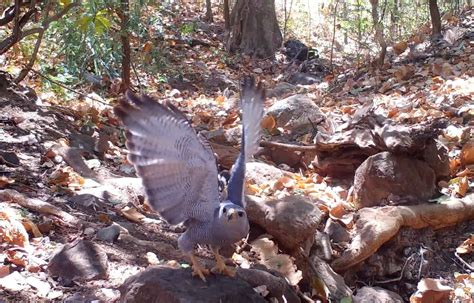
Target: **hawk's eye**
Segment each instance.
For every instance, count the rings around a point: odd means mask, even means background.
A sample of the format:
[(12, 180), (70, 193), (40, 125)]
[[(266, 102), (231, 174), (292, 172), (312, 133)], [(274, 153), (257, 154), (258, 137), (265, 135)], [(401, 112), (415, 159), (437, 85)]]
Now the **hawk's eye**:
[(226, 208), (223, 208), (222, 212), (225, 213), (226, 213)]
[(238, 212), (238, 216), (241, 217), (243, 216), (243, 212)]

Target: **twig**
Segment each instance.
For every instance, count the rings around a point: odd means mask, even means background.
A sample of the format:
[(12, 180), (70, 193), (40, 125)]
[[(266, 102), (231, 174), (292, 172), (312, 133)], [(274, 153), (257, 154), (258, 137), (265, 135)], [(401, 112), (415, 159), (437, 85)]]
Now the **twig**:
[(113, 107), (111, 105), (100, 100), (89, 96), (83, 93), (77, 91), (68, 87), (64, 84), (52, 79), (33, 69), (31, 69), (32, 72), (49, 81), (65, 89), (81, 96), (85, 98), (88, 98), (95, 101), (100, 103), (109, 107)]
[(260, 144), (261, 147), (271, 147), (285, 149), (289, 151), (316, 151), (317, 147), (312, 145), (308, 146), (302, 145), (296, 145), (283, 143), (270, 141), (261, 141)]
[(28, 209), (34, 211), (44, 214), (52, 215), (58, 218), (67, 225), (72, 226), (79, 226), (83, 222), (66, 212), (44, 201), (37, 199), (27, 198), (22, 194), (15, 190), (7, 189), (4, 190), (0, 190), (0, 201), (4, 201), (18, 204), (23, 207)]
[(400, 277), (398, 277), (391, 279), (384, 280), (378, 281), (374, 281), (375, 284), (384, 284), (388, 283), (401, 281), (401, 279), (402, 279), (407, 265), (409, 260), (413, 258), (412, 257), (416, 254), (411, 254), (406, 260), (399, 276)]
[(474, 267), (469, 264), (461, 258), (457, 252), (454, 253), (454, 254), (459, 261), (468, 268), (471, 272), (474, 271)]

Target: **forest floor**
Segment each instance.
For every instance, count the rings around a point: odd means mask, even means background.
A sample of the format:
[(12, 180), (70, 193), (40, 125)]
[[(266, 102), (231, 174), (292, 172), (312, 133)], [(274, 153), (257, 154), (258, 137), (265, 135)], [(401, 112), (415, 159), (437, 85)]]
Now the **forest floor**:
[[(112, 112), (112, 104), (121, 97), (112, 82), (104, 89), (111, 98), (103, 99), (94, 93), (93, 85), (80, 91), (89, 97), (68, 104), (58, 101), (59, 97), (39, 88), (34, 92), (38, 75), (34, 74), (23, 86), (14, 85), (8, 75), (1, 73), (0, 78), (0, 224), (0, 302), (40, 302), (44, 301), (89, 302), (96, 300), (112, 302), (120, 298), (118, 288), (126, 279), (151, 265), (164, 264), (175, 267), (188, 268), (187, 260), (179, 253), (176, 240), (183, 227), (171, 226), (147, 208), (142, 197), (137, 195), (133, 167), (127, 162), (122, 129)], [(447, 197), (471, 197), (474, 173), (472, 131), (474, 112), (474, 11), (469, 11), (460, 17), (453, 16), (444, 20), (445, 36), (436, 44), (415, 35), (420, 41), (417, 48), (407, 49), (397, 55), (391, 49), (385, 67), (378, 71), (370, 65), (357, 68), (337, 69), (313, 85), (296, 85), (285, 97), (301, 94), (311, 98), (323, 114), (336, 116), (342, 121), (350, 121), (358, 110), (369, 101), (373, 102), (376, 111), (396, 124), (418, 125), (440, 118), (448, 120), (439, 137), (449, 149), (450, 176), (437, 187)], [(169, 79), (168, 84), (159, 84), (151, 77), (143, 77), (142, 82), (157, 100), (170, 100), (190, 116), (196, 129), (209, 131), (234, 129), (239, 123), (237, 106), (238, 89), (222, 92), (221, 87), (238, 86), (243, 75), (254, 74), (270, 90), (289, 77), (290, 69), (282, 54), (277, 53), (277, 60), (253, 60), (242, 56), (226, 66), (218, 60), (220, 53), (213, 53), (209, 47), (175, 43), (171, 41), (167, 48), (174, 69), (183, 71), (185, 77)], [(462, 287), (472, 294), (474, 279), (472, 275), (474, 238), (473, 219), (439, 230), (432, 228), (416, 230), (405, 226), (392, 240), (383, 245), (366, 263), (351, 271), (350, 286), (354, 291), (364, 285), (377, 285), (398, 292), (406, 301), (418, 288), (417, 283), (425, 276), (446, 281), (449, 293)], [(280, 166), (294, 172), (270, 187), (247, 183), (247, 190), (258, 196), (279, 198), (298, 192), (317, 198), (325, 219), (341, 220), (347, 230), (355, 229), (356, 212), (337, 213), (342, 201), (347, 202), (354, 176), (344, 178), (324, 176), (311, 167), (305, 170), (287, 165)], [(91, 240), (107, 257), (107, 264), (85, 269), (87, 278), (78, 282), (72, 268), (62, 268), (61, 260), (52, 265), (52, 256), (68, 243), (77, 243), (83, 239)], [(214, 25), (194, 34), (194, 38), (222, 49), (222, 42), (217, 38), (221, 25)], [(399, 263), (400, 254), (422, 256), (419, 260), (396, 274), (375, 268)], [(265, 123), (269, 139), (276, 131), (283, 134), (288, 130), (267, 119)], [(207, 264), (212, 264), (212, 256), (208, 249), (198, 248), (198, 256)], [(295, 138), (289, 143), (311, 145), (315, 137), (308, 135)], [(266, 155), (264, 161), (276, 167), (283, 162)], [(79, 263), (83, 255), (71, 253), (70, 258)], [(283, 97), (268, 98), (267, 108)], [(310, 298), (313, 292), (301, 286), (302, 291)], [(299, 186), (304, 180), (313, 180), (315, 184)], [(219, 163), (228, 169), (229, 163)]]

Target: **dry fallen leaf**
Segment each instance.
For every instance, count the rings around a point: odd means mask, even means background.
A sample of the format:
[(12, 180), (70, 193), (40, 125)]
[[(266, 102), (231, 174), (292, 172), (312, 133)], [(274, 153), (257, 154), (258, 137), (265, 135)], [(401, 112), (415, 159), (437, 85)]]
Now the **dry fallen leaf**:
[(410, 297), (410, 302), (413, 303), (438, 302), (449, 302), (448, 300), (453, 289), (450, 287), (442, 284), (440, 280), (429, 278), (424, 278), (419, 282), (417, 287), (418, 289), (416, 293)]
[(260, 263), (271, 269), (273, 269), (279, 272), (286, 277), (291, 285), (297, 285), (301, 281), (302, 277), (302, 272), (299, 270), (297, 268), (292, 257), (286, 254), (278, 254), (278, 248), (276, 244), (271, 240), (269, 235), (264, 235), (251, 243), (252, 248), (250, 249), (254, 252), (258, 253), (260, 256)]
[(29, 243), (29, 239), (28, 234), (21, 222), (14, 217), (11, 213), (3, 210), (0, 214), (0, 242), (5, 242), (22, 247), (26, 247)]
[(274, 129), (276, 125), (276, 122), (273, 116), (271, 115), (266, 115), (261, 121), (261, 126), (262, 128), (267, 130), (270, 131)]
[(14, 183), (15, 181), (15, 180), (7, 178), (6, 176), (0, 176), (0, 189), (3, 188), (7, 187), (9, 185)]
[(465, 254), (470, 253), (474, 251), (474, 235), (471, 235), (470, 238), (469, 238), (463, 242), (460, 246), (456, 248), (456, 252), (459, 254)]
[(10, 266), (6, 265), (0, 265), (0, 279), (10, 274)]
[(404, 81), (410, 79), (415, 73), (415, 68), (411, 66), (405, 65), (406, 66), (402, 66), (394, 72), (394, 75), (398, 81)]
[(460, 160), (462, 165), (465, 166), (470, 164), (474, 164), (474, 141), (472, 141), (465, 144), (464, 145), (461, 151)]
[(138, 223), (142, 223), (142, 221), (145, 217), (142, 213), (138, 212), (138, 210), (134, 208), (131, 208), (127, 206), (122, 209), (121, 212), (123, 216), (132, 221)]
[(463, 177), (457, 177), (449, 181), (450, 187), (452, 188), (453, 192), (457, 194), (462, 197), (464, 197), (466, 194), (469, 188), (469, 181), (467, 177), (467, 176)]
[(401, 54), (405, 51), (408, 46), (408, 43), (406, 41), (402, 41), (393, 45), (393, 49), (396, 55), (400, 55)]
[(31, 232), (35, 238), (43, 237), (43, 236), (36, 224), (31, 221), (27, 219), (23, 219), (22, 222), (22, 223), (25, 228), (27, 232)]

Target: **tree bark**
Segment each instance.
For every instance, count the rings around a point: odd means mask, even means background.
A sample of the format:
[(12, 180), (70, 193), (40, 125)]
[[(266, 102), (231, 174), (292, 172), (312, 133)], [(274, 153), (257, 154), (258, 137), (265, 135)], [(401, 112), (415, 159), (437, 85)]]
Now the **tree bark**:
[(228, 33), (230, 30), (230, 13), (229, 0), (224, 0), (223, 5), (223, 9), (225, 24), (225, 29)]
[(249, 55), (261, 58), (266, 58), (273, 57), (275, 52), (282, 45), (282, 35), (277, 21), (275, 9), (275, 0), (237, 0), (231, 14), (231, 29), (227, 44), (227, 49), (232, 52), (240, 52)]
[(130, 88), (131, 84), (130, 76), (131, 74), (131, 58), (130, 60), (131, 55), (131, 51), (128, 32), (129, 20), (129, 0), (121, 0), (121, 32), (122, 52), (123, 50), (122, 59), (122, 85), (121, 90), (125, 91)]
[(437, 0), (429, 0), (429, 7), (431, 19), (432, 27), (432, 35), (433, 37), (438, 36), (441, 34), (441, 22), (440, 15), (437, 3)]
[(211, 0), (206, 0), (206, 20), (209, 22), (213, 22), (212, 5)]
[(336, 28), (337, 14), (337, 8), (339, 1), (340, 0), (336, 0), (334, 4), (334, 8), (333, 27), (333, 35), (331, 45), (330, 61), (331, 71), (333, 67), (333, 55), (335, 39)]
[(386, 53), (387, 45), (384, 36), (384, 30), (382, 20), (379, 20), (378, 7), (378, 0), (370, 0), (372, 8), (371, 12), (373, 20), (375, 31), (375, 40), (378, 42), (381, 49), (378, 60), (377, 59), (377, 64), (379, 68), (383, 66)]

